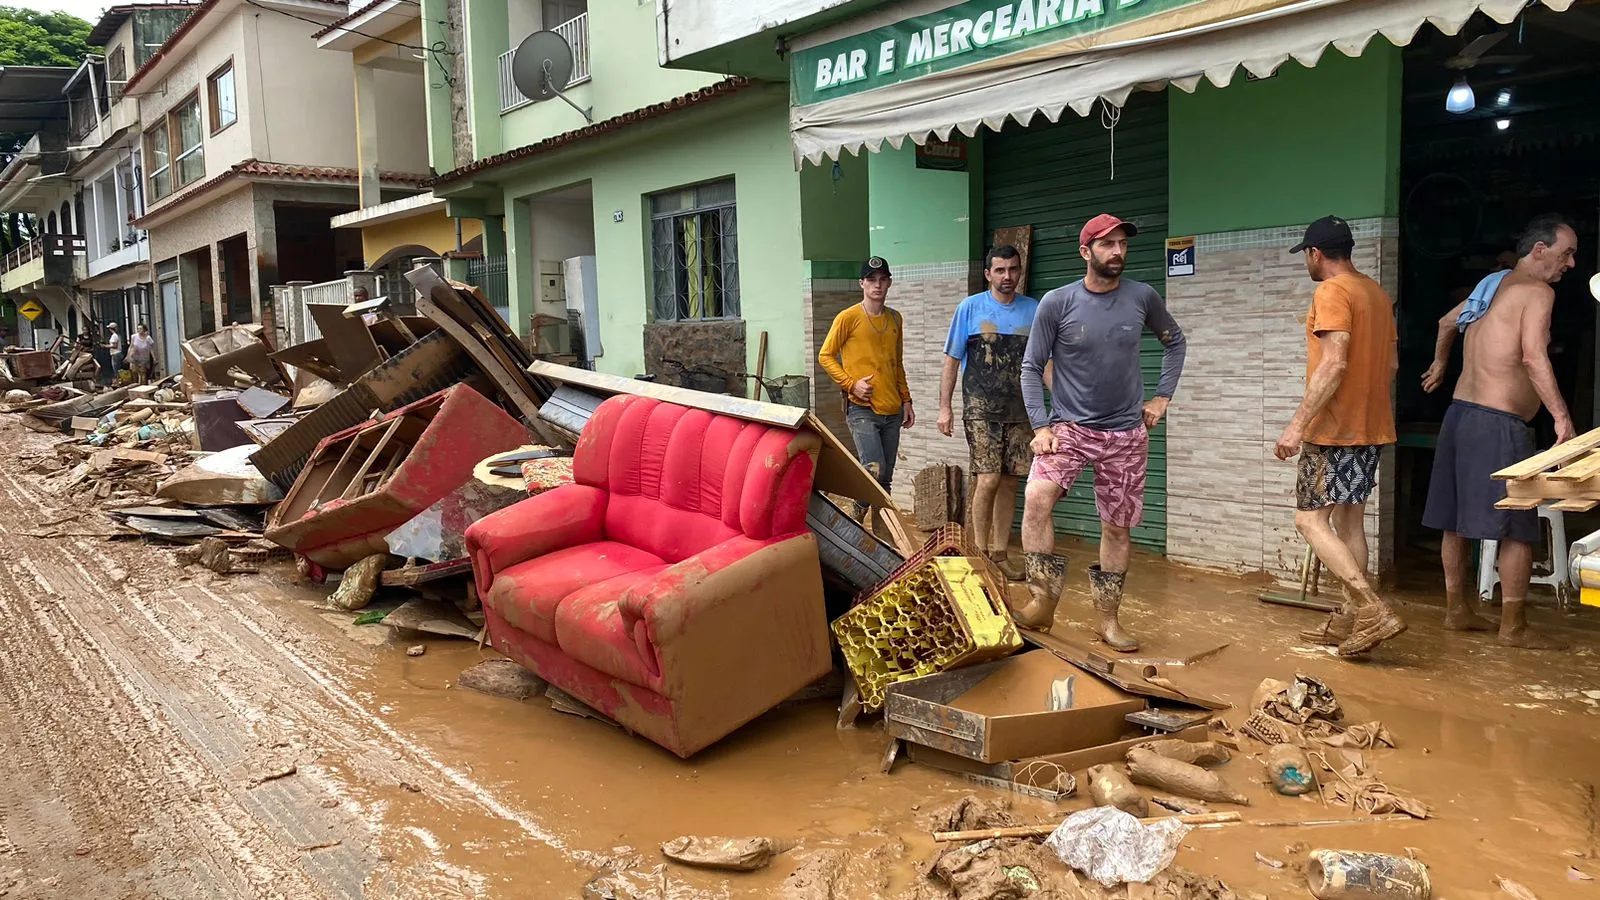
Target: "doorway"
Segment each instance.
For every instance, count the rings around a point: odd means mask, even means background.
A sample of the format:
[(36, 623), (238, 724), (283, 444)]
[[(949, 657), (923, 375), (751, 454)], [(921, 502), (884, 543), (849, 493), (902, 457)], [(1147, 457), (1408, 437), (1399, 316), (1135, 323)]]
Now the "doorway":
[[(1515, 262), (1514, 246), (1523, 227), (1536, 215), (1559, 213), (1573, 225), (1579, 240), (1576, 268), (1557, 284), (1549, 357), (1579, 433), (1596, 426), (1596, 308), (1586, 289), (1587, 276), (1596, 270), (1600, 219), (1600, 167), (1595, 166), (1595, 147), (1600, 138), (1600, 97), (1591, 89), (1600, 66), (1600, 10), (1578, 4), (1562, 14), (1535, 5), (1509, 25), (1499, 25), (1479, 12), (1453, 37), (1426, 26), (1405, 51), (1400, 206), (1401, 243), (1400, 366), (1397, 393), (1400, 573), (1412, 572), (1418, 586), (1433, 586), (1438, 578), (1438, 534), (1420, 527), (1436, 436), (1460, 370), (1461, 349), (1458, 339), (1444, 384), (1434, 395), (1423, 392), (1419, 379), (1433, 359), (1440, 318), (1468, 294), (1482, 277)], [(1541, 448), (1553, 444), (1554, 427), (1547, 411), (1532, 421)], [(1568, 533), (1584, 534), (1584, 525), (1568, 520)]]

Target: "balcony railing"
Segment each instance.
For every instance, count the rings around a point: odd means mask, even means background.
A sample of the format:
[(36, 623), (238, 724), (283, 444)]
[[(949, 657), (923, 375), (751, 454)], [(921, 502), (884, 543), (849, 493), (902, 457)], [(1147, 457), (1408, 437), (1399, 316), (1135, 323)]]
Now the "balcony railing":
[(71, 256), (86, 253), (88, 241), (81, 235), (42, 234), (4, 256), (4, 260), (0, 260), (0, 271), (8, 271), (19, 267), (41, 257)]
[[(565, 89), (590, 80), (590, 60), (587, 12), (550, 29), (563, 37), (572, 48), (574, 60), (573, 73)], [(512, 60), (516, 51), (514, 47), (499, 57), (500, 95), (502, 114), (532, 102), (517, 87), (512, 76)]]

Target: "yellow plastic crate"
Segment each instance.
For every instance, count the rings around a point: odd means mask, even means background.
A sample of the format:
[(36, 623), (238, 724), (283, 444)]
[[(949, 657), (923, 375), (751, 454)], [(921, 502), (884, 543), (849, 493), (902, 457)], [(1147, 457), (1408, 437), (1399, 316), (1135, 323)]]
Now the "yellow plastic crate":
[(881, 709), (889, 684), (1011, 655), (1022, 647), (1022, 640), (1004, 602), (1004, 585), (985, 575), (987, 569), (964, 557), (935, 557), (879, 587), (872, 595), (833, 622), (831, 626), (849, 668), (855, 676), (865, 710)]

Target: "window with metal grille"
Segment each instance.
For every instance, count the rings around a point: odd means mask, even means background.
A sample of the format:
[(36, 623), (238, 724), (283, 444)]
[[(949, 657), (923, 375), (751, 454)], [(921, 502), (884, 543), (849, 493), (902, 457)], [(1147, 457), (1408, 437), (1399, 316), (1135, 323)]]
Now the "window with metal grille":
[(737, 229), (734, 183), (732, 179), (651, 195), (651, 220), (654, 319), (658, 321), (672, 321), (735, 318), (740, 316)]

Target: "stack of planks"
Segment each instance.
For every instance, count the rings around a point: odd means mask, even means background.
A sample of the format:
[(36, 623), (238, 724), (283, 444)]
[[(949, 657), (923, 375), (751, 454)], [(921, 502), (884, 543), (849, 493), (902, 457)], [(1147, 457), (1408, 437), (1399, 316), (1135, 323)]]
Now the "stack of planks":
[(1506, 482), (1507, 497), (1496, 504), (1499, 509), (1533, 509), (1554, 500), (1552, 508), (1564, 512), (1583, 513), (1600, 506), (1600, 429), (1596, 429), (1494, 473), (1493, 478)]

